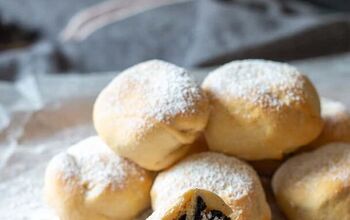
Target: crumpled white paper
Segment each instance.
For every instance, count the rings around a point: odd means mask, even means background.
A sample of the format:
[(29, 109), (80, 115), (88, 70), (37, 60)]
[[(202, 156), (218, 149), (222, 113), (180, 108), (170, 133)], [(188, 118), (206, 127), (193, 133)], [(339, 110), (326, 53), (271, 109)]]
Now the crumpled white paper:
[(94, 133), (91, 121), (91, 109), (95, 97), (111, 78), (115, 74), (106, 74), (102, 75), (94, 75), (81, 77), (76, 75), (63, 76), (59, 75), (45, 76), (26, 76), (12, 85), (7, 83), (0, 84), (1, 95), (0, 118), (0, 194), (0, 218), (5, 220), (24, 219), (42, 220), (55, 219), (53, 212), (46, 206), (42, 199), (42, 193), (43, 177), (46, 165), (52, 156), (62, 151), (74, 143)]
[[(67, 75), (34, 74), (21, 77), (15, 82), (0, 82), (0, 220), (50, 220), (57, 219), (52, 211), (45, 204), (42, 198), (42, 189), (44, 173), (47, 162), (56, 154), (64, 150), (72, 144), (95, 133), (91, 121), (92, 106), (95, 98), (101, 89), (114, 77), (116, 73), (98, 73), (86, 75), (71, 74)], [(350, 106), (350, 55), (331, 58), (323, 58), (296, 64), (302, 70), (309, 75), (322, 95), (339, 100)], [(197, 71), (193, 75), (200, 82), (205, 76), (207, 71)]]

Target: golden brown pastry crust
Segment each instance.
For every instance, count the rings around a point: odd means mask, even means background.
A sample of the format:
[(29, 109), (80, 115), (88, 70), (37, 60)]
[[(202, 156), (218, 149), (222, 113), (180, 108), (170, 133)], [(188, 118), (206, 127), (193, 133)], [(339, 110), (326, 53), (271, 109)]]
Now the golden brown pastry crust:
[(170, 168), (158, 174), (151, 190), (152, 208), (156, 210), (169, 203), (189, 189), (198, 188), (208, 190), (213, 192), (220, 196), (232, 209), (235, 216), (237, 216), (237, 220), (248, 220), (252, 219), (259, 220), (267, 220), (271, 218), (270, 210), (266, 202), (264, 192), (258, 177), (253, 169), (245, 163), (235, 158), (218, 153), (210, 152), (205, 152), (192, 155), (181, 161)]
[(239, 157), (248, 160), (281, 159), (284, 154), (292, 152), (311, 141), (322, 131), (322, 121), (320, 115), (320, 106), (318, 94), (309, 79), (293, 67), (286, 64), (261, 60), (242, 60), (229, 63), (211, 72), (203, 82), (202, 87), (208, 95), (212, 108), (205, 134), (210, 149)]
[(96, 130), (103, 140), (116, 152), (122, 156), (126, 157), (143, 167), (150, 170), (161, 170), (171, 165), (182, 157), (190, 150), (190, 146), (200, 134), (206, 125), (209, 114), (208, 99), (197, 84), (195, 83), (185, 70), (172, 64), (157, 60), (151, 60), (134, 66), (126, 70), (116, 77), (99, 95), (95, 103), (94, 108), (93, 119)]
[(312, 152), (298, 155), (288, 160), (278, 169), (273, 178), (272, 185), (275, 196), (280, 207), (290, 220), (298, 220), (302, 219), (313, 220), (345, 220), (350, 219), (350, 164), (350, 144), (340, 143), (332, 143), (321, 147)]
[(142, 211), (150, 206), (150, 200), (149, 193), (154, 175), (130, 161), (118, 156), (105, 145), (97, 136), (88, 138), (69, 148), (67, 151), (56, 156), (50, 161), (46, 171), (44, 193), (46, 199), (49, 205), (54, 208), (61, 220), (112, 220), (117, 219), (126, 220), (130, 220), (137, 216)]
[(186, 215), (186, 219), (194, 219), (194, 216), (197, 203), (196, 199), (199, 197), (204, 201), (206, 206), (208, 210), (216, 210), (222, 212), (226, 216), (231, 218), (231, 220), (236, 220), (235, 216), (233, 216), (231, 208), (217, 195), (214, 193), (206, 190), (194, 188), (184, 192), (184, 193), (171, 203), (166, 206), (160, 207), (147, 218), (147, 220), (178, 220), (181, 216)]
[(324, 126), (322, 131), (320, 135), (313, 141), (309, 144), (302, 149), (304, 150), (311, 150), (328, 143), (337, 142), (345, 142), (350, 143), (350, 112), (343, 103), (333, 100), (325, 98), (321, 98), (321, 112), (322, 118), (324, 122)]

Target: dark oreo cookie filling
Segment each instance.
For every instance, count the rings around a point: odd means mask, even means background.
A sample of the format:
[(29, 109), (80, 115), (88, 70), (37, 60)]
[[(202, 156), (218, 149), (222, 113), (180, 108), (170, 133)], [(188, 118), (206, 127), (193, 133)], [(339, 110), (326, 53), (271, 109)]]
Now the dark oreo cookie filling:
[[(204, 201), (199, 195), (196, 200), (196, 205), (195, 209), (194, 216), (193, 220), (232, 220), (228, 217), (220, 211), (218, 210), (206, 210), (207, 206)], [(186, 214), (184, 214), (177, 220), (186, 220)]]
[(202, 220), (202, 211), (204, 211), (207, 207), (203, 199), (199, 196), (198, 196), (196, 200), (196, 205), (194, 217), (194, 220)]

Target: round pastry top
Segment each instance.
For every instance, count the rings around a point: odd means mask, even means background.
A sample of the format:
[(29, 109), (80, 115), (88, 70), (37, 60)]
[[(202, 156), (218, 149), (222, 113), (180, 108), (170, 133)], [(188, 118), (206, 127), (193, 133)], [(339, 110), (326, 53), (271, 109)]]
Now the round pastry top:
[(117, 155), (105, 145), (101, 139), (96, 136), (85, 139), (69, 148), (67, 151), (58, 155), (50, 162), (49, 169), (60, 173), (62, 178), (69, 184), (71, 181), (72, 185), (74, 180), (78, 179), (79, 183), (87, 187), (87, 189), (103, 189), (107, 187), (111, 187), (111, 189), (120, 189), (125, 187), (125, 183), (131, 178), (143, 181), (147, 171), (141, 168), (134, 163)]
[(232, 99), (243, 100), (262, 107), (277, 109), (283, 106), (302, 101), (304, 95), (305, 77), (295, 68), (287, 64), (263, 60), (243, 60), (241, 61), (234, 61), (224, 65), (211, 73), (206, 79), (203, 84), (204, 89), (208, 91), (214, 98), (223, 99)]
[[(109, 106), (108, 108), (112, 108), (116, 115), (142, 118), (145, 121), (149, 119), (153, 121), (164, 122), (179, 115), (193, 115), (197, 113), (198, 105), (205, 97), (200, 88), (190, 76), (185, 69), (176, 66), (166, 62), (158, 60), (153, 60), (141, 63), (129, 68), (121, 73), (107, 86), (106, 90)], [(147, 126), (146, 122), (144, 124), (138, 126)]]
[(205, 152), (190, 156), (161, 174), (157, 177), (154, 185), (152, 191), (157, 193), (158, 201), (169, 201), (174, 199), (179, 195), (176, 193), (181, 193), (189, 189), (194, 188), (206, 189), (218, 194), (225, 200), (225, 197), (230, 200), (239, 199), (247, 195), (254, 186), (254, 184), (257, 180), (256, 174), (253, 169), (243, 162), (233, 157), (230, 157), (223, 154), (211, 152)]
[(343, 114), (350, 114), (350, 113), (346, 113), (348, 112), (346, 107), (343, 103), (326, 98), (322, 97), (321, 100), (321, 113), (323, 117), (332, 117)]
[(350, 174), (350, 145), (343, 143), (332, 143), (324, 146), (312, 152), (308, 153), (304, 153), (296, 156), (288, 160), (287, 162), (283, 164), (277, 172), (279, 180), (283, 180), (285, 183), (294, 184), (303, 182), (305, 183), (309, 182), (313, 182), (317, 179), (320, 184), (321, 180), (328, 181), (339, 181), (344, 183), (349, 184)]

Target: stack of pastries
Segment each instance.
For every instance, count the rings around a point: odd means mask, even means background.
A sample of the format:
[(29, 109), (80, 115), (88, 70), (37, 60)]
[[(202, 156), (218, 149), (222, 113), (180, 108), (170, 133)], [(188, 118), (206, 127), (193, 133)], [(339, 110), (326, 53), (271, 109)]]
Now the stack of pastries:
[(93, 123), (98, 135), (83, 140), (53, 158), (48, 165), (45, 177), (44, 195), (49, 205), (53, 207), (61, 220), (132, 220), (151, 207), (154, 211), (146, 220), (271, 220), (272, 216), (260, 178), (271, 178), (271, 187), (278, 205), (289, 220), (350, 220), (350, 143), (350, 115), (343, 104), (327, 99), (321, 99), (309, 79), (294, 67), (287, 64), (263, 60), (243, 60), (230, 62), (211, 72), (200, 86), (184, 68), (159, 60), (152, 60), (132, 66), (119, 74), (97, 97), (93, 111)]

